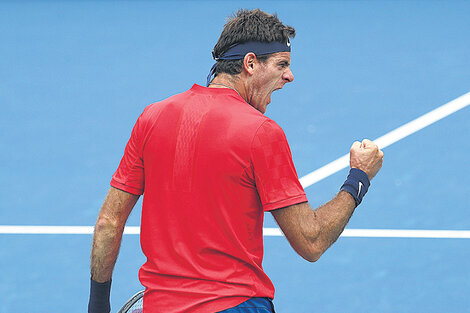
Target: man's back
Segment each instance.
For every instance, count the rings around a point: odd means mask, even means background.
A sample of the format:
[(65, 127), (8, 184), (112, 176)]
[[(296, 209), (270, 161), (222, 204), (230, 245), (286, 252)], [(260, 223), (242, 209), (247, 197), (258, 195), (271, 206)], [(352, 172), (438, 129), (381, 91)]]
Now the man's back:
[[(149, 260), (140, 269), (140, 280), (148, 289), (143, 302), (157, 312), (165, 308), (165, 312), (217, 311), (234, 306), (252, 297), (274, 297), (274, 287), (262, 268), (263, 245), (262, 240), (263, 212), (270, 209), (270, 204), (278, 202), (276, 197), (283, 201), (305, 197), (302, 189), (293, 190), (293, 196), (279, 195), (276, 186), (282, 189), (282, 180), (290, 178), (293, 166), (290, 161), (290, 153), (281, 129), (273, 122), (244, 101), (235, 91), (225, 88), (207, 88), (194, 85), (190, 90), (147, 107), (137, 122), (120, 166), (113, 178), (112, 185), (118, 189), (133, 188), (141, 193), (144, 187), (140, 182), (146, 181), (141, 228), (142, 249)], [(259, 193), (259, 188), (265, 186), (267, 191)], [(296, 175), (292, 179), (299, 185)], [(266, 179), (275, 183), (265, 184)]]

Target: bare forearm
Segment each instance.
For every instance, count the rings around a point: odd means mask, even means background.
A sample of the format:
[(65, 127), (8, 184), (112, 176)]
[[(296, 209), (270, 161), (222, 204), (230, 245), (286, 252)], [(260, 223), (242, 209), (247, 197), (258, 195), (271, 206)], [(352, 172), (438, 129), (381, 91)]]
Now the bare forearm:
[[(367, 189), (361, 191), (361, 187), (370, 185), (365, 181), (360, 181), (363, 179), (370, 181), (377, 173), (381, 168), (383, 160), (383, 153), (375, 144), (370, 141), (365, 139), (362, 143), (356, 141), (352, 146), (350, 152), (350, 165), (352, 169), (343, 189), (331, 200), (313, 211), (307, 202), (297, 204), (271, 211), (274, 217), (289, 241), (291, 245), (297, 253), (307, 260), (311, 262), (318, 260), (323, 253), (335, 242), (343, 231), (354, 211), (356, 206), (360, 203)], [(358, 190), (355, 190), (356, 186), (356, 182)]]
[(95, 227), (91, 256), (91, 275), (92, 279), (98, 282), (105, 282), (111, 279), (112, 273), (119, 251), (123, 232), (126, 221), (131, 211), (139, 197), (117, 189), (111, 188), (100, 211)]
[[(340, 191), (335, 198), (325, 204), (314, 211), (314, 223), (318, 231), (314, 242), (317, 247), (322, 253), (328, 249), (337, 239), (343, 231), (354, 211), (356, 206), (360, 203), (369, 185), (371, 179), (375, 176), (382, 166), (383, 160), (383, 153), (378, 146), (369, 140), (365, 139), (361, 143), (357, 141), (353, 143), (350, 152), (350, 163), (351, 171), (345, 183), (345, 191)], [(366, 185), (365, 191), (361, 194), (361, 188)], [(356, 195), (353, 198), (352, 194)]]
[(341, 190), (333, 199), (313, 211), (312, 222), (317, 225), (312, 228), (317, 230), (314, 236), (313, 241), (318, 250), (322, 253), (326, 251), (338, 238), (341, 234), (349, 221), (355, 209), (355, 202), (352, 196)]
[(98, 282), (105, 282), (111, 279), (113, 269), (117, 259), (120, 247), (122, 237), (123, 227), (117, 227), (105, 221), (100, 222), (98, 219), (95, 228), (91, 256), (91, 275), (92, 279)]
[(297, 253), (307, 260), (311, 262), (318, 260), (323, 253), (334, 243), (341, 234), (353, 213), (355, 206), (355, 202), (352, 196), (345, 192), (341, 191), (331, 200), (313, 211), (308, 202), (301, 203), (273, 211), (272, 213), (291, 245)]

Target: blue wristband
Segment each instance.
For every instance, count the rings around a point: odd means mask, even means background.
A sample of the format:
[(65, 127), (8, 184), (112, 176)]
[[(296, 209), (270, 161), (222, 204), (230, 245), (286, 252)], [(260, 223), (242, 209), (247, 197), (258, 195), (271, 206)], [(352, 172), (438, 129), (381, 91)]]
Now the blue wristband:
[(360, 204), (364, 196), (367, 192), (370, 185), (370, 181), (366, 173), (359, 169), (355, 168), (351, 168), (348, 176), (346, 180), (342, 186), (340, 190), (345, 191), (351, 194), (354, 199), (356, 203), (356, 208)]
[(90, 297), (88, 307), (88, 313), (108, 313), (111, 311), (110, 302), (110, 298), (111, 280), (106, 282), (102, 283), (97, 282), (91, 279), (90, 290)]

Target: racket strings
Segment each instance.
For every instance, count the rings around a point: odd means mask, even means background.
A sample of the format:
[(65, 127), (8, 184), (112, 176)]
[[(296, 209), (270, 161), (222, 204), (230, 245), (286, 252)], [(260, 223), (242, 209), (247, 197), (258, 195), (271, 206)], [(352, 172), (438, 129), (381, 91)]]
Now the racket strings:
[(142, 313), (143, 311), (143, 298), (141, 298), (127, 310), (127, 313)]
[(141, 291), (136, 294), (124, 304), (124, 306), (117, 312), (120, 313), (142, 313), (143, 311), (143, 295), (144, 291)]

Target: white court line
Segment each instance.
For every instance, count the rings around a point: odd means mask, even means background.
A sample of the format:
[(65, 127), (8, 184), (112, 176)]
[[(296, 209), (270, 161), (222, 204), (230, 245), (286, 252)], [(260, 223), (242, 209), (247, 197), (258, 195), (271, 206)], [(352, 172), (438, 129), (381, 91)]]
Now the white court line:
[[(18, 225), (0, 225), (0, 234), (61, 234), (59, 235), (70, 234), (76, 235), (85, 234), (93, 234), (94, 228), (93, 226), (40, 226)], [(123, 234), (140, 234), (140, 226), (126, 226)]]
[[(414, 120), (401, 126), (390, 132), (374, 140), (381, 150), (382, 149), (418, 131), (455, 112), (469, 105), (470, 105), (470, 92), (462, 96), (439, 107), (434, 110), (429, 112)], [(306, 188), (323, 179), (349, 166), (349, 153), (332, 162), (300, 178), (300, 181), (303, 187)]]
[[(463, 239), (470, 239), (470, 231), (466, 230), (420, 230), (386, 229), (345, 229), (341, 236), (342, 237), (357, 237), (380, 238), (388, 237), (389, 238), (445, 238), (454, 239), (458, 238)], [(0, 225), (0, 234), (32, 234), (36, 235), (41, 234), (54, 234), (65, 235), (69, 234), (78, 235), (80, 234), (89, 235), (93, 233), (94, 226), (40, 226)], [(282, 231), (278, 228), (263, 228), (263, 236), (283, 236)], [(140, 227), (136, 226), (126, 226), (123, 234), (132, 235), (136, 235), (140, 234)]]

